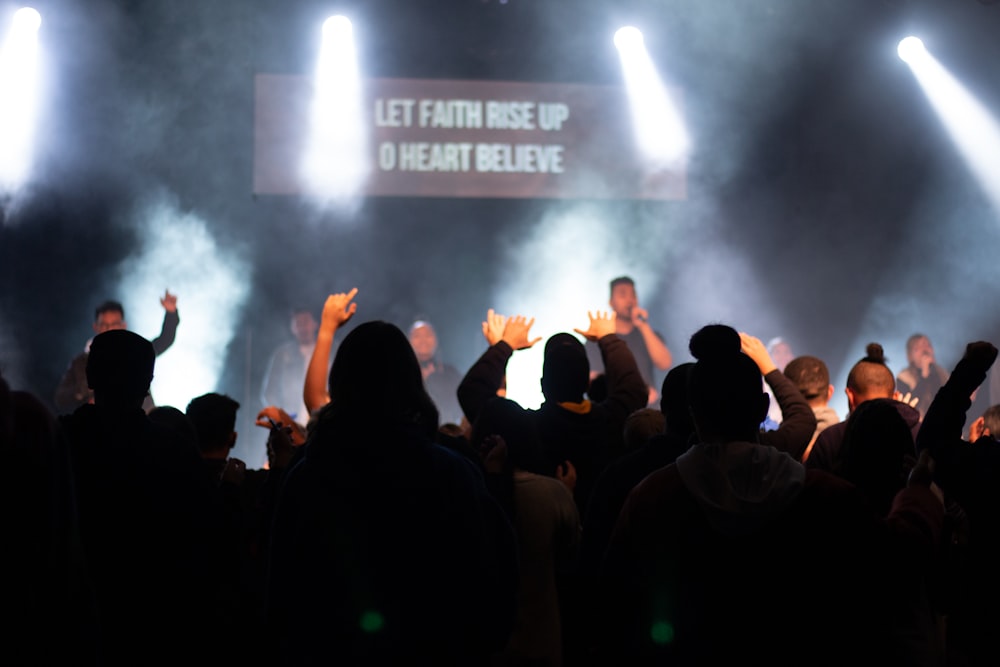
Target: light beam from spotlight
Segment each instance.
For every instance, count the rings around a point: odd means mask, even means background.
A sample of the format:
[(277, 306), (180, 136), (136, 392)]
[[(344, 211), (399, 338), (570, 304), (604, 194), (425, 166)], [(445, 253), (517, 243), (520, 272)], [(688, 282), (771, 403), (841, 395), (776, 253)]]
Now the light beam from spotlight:
[(907, 49), (907, 63), (970, 169), (996, 209), (1000, 212), (1000, 125), (982, 104), (926, 49), (919, 49), (911, 42)]
[(345, 16), (333, 16), (324, 23), (322, 31), (323, 37), (314, 80), (314, 95), (310, 115), (310, 133), (304, 155), (303, 172), (307, 194), (325, 203), (349, 200), (358, 194), (368, 175), (371, 162), (367, 152), (368, 142), (362, 104), (362, 89), (352, 25)]
[(653, 166), (660, 167), (683, 163), (690, 151), (690, 143), (685, 125), (675, 103), (663, 82), (645, 46), (641, 32), (636, 27), (628, 26), (617, 30), (614, 40), (619, 55), (632, 115), (637, 144), (643, 155)]
[(0, 123), (0, 192), (12, 192), (22, 185), (30, 175), (34, 132), (38, 103), (39, 77), (38, 31), (41, 24), (41, 17), (37, 11), (31, 8), (21, 8), (14, 14), (0, 53)]

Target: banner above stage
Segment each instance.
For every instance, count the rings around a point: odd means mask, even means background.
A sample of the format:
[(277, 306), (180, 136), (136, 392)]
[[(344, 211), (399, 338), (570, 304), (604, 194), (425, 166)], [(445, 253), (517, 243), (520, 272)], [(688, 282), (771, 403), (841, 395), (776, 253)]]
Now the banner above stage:
[[(368, 165), (357, 194), (369, 196), (504, 198), (572, 198), (677, 200), (687, 196), (684, 164), (654, 165), (636, 148), (627, 93), (623, 87), (571, 84), (399, 79), (368, 79), (362, 83), (362, 126), (357, 136), (365, 138), (361, 150), (368, 152), (360, 162)], [(257, 75), (256, 81), (254, 193), (265, 195), (297, 195), (306, 191), (301, 167), (310, 137), (313, 83), (305, 76)]]

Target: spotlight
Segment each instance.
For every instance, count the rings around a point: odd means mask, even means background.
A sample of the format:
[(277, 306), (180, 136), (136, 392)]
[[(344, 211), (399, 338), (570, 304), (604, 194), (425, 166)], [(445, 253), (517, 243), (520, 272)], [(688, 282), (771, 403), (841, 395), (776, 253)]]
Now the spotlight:
[(634, 27), (630, 26), (626, 26), (617, 30), (614, 36), (614, 44), (619, 50), (623, 50), (639, 48), (643, 47), (643, 37), (641, 31)]
[(336, 40), (343, 38), (351, 38), (353, 34), (352, 23), (348, 18), (342, 15), (336, 15), (329, 18), (324, 22), (322, 30), (324, 39)]
[(14, 26), (19, 29), (23, 29), (29, 31), (36, 31), (40, 28), (41, 22), (41, 17), (38, 11), (29, 7), (25, 7), (15, 11), (14, 18)]
[(927, 53), (926, 49), (922, 41), (918, 38), (914, 36), (909, 36), (900, 41), (897, 49), (899, 57), (905, 62), (911, 63)]

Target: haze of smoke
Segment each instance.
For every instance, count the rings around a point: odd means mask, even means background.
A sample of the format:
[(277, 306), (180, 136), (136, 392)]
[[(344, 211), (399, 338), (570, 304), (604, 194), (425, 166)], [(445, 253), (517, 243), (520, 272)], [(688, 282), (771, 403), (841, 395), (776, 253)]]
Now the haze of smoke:
[(158, 404), (175, 406), (183, 410), (191, 398), (215, 390), (238, 317), (247, 297), (252, 277), (246, 262), (231, 248), (220, 247), (204, 219), (192, 212), (183, 212), (169, 195), (161, 193), (149, 198), (137, 208), (132, 224), (140, 230), (142, 245), (121, 268), (123, 290), (130, 328), (152, 339), (157, 335), (164, 314), (159, 300), (167, 289), (178, 297), (178, 309), (181, 319), (175, 344), (158, 358), (151, 393)]

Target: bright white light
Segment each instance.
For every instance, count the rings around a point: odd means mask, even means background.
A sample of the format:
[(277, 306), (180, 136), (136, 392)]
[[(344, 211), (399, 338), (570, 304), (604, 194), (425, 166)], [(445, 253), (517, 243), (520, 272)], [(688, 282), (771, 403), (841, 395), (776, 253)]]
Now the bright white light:
[(911, 63), (928, 54), (922, 41), (918, 38), (913, 36), (909, 36), (900, 41), (897, 49), (899, 57), (905, 62)]
[(0, 139), (0, 192), (14, 190), (24, 183), (30, 172), (35, 121), (38, 103), (39, 75), (37, 32), (41, 22), (38, 12), (30, 8), (22, 8), (16, 12), (0, 52)]
[(370, 162), (362, 101), (362, 90), (353, 32), (350, 21), (344, 16), (333, 16), (324, 23), (322, 43), (314, 80), (314, 96), (311, 111), (309, 141), (304, 155), (303, 170), (307, 193), (324, 203), (345, 202), (358, 194), (370, 171)]
[(353, 38), (353, 29), (352, 24), (347, 17), (340, 15), (329, 17), (323, 24), (323, 35), (324, 39), (329, 39), (336, 40)]
[(122, 284), (126, 289), (122, 296), (130, 329), (150, 340), (158, 335), (165, 314), (159, 300), (167, 289), (177, 296), (178, 313), (181, 319), (174, 344), (156, 359), (151, 394), (158, 405), (170, 405), (183, 410), (192, 398), (217, 389), (229, 346), (249, 290), (250, 267), (235, 252), (230, 244), (218, 244), (207, 221), (194, 213), (181, 211), (173, 197), (162, 195), (145, 203), (136, 210), (132, 222), (143, 245), (121, 266)]
[(990, 113), (925, 49), (918, 58), (907, 60), (908, 64), (968, 165), (996, 208), (1000, 212), (1000, 126)]
[(616, 33), (615, 41), (618, 49), (630, 104), (637, 143), (642, 153), (653, 168), (660, 168), (679, 164), (685, 160), (689, 151), (689, 141), (683, 121), (653, 62), (644, 46), (641, 34), (636, 28), (623, 28)]
[(20, 29), (31, 31), (36, 31), (40, 28), (41, 22), (41, 17), (37, 10), (29, 7), (18, 9), (14, 16), (14, 25)]
[(620, 50), (624, 50), (636, 48), (642, 48), (644, 44), (642, 33), (637, 28), (630, 26), (626, 26), (617, 30), (614, 36), (614, 45)]

